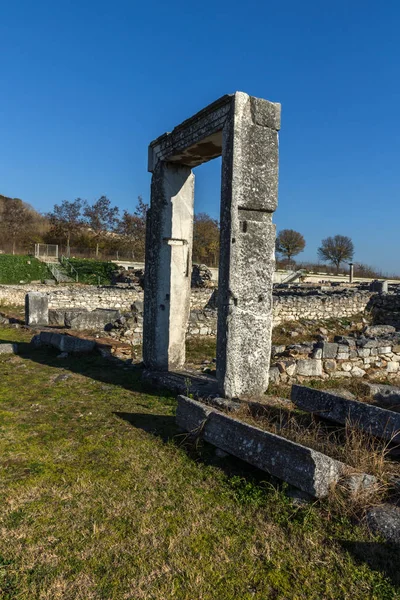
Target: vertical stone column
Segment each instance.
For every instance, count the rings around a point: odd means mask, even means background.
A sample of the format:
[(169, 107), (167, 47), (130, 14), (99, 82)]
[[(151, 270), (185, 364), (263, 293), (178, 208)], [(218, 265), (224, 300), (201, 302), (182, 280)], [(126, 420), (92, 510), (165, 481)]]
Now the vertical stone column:
[(272, 323), (272, 291), (275, 266), (275, 227), (272, 223), (272, 215), (277, 206), (278, 174), (278, 132), (280, 125), (280, 105), (237, 92), (234, 97), (232, 110), (223, 131), (221, 206), (221, 234), (218, 303), (217, 376), (221, 395), (226, 397), (249, 396), (262, 393), (268, 388)]
[(354, 265), (353, 263), (349, 263), (349, 283), (353, 283), (354, 277)]
[(48, 295), (40, 292), (31, 292), (25, 295), (25, 323), (30, 326), (39, 325), (47, 326), (49, 322)]
[(143, 359), (146, 366), (153, 369), (170, 370), (181, 368), (185, 361), (185, 339), (190, 307), (190, 295), (194, 199), (194, 176), (188, 166), (160, 161), (153, 168), (151, 191), (151, 203), (147, 218), (144, 305)]

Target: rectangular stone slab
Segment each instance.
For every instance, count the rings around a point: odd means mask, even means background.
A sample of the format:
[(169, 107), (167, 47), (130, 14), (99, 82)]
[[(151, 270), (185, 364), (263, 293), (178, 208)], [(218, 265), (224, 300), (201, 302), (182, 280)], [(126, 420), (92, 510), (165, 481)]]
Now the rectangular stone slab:
[(49, 321), (48, 312), (48, 295), (40, 292), (31, 292), (25, 295), (25, 323), (30, 326), (40, 325), (47, 326)]
[(400, 413), (398, 413), (355, 400), (350, 400), (336, 393), (318, 390), (304, 386), (292, 385), (291, 400), (298, 408), (335, 422), (342, 424), (350, 423), (354, 427), (359, 428), (365, 432), (386, 440), (400, 442)]
[(331, 485), (337, 483), (348, 467), (344, 464), (323, 454), (277, 435), (260, 429), (233, 418), (201, 403), (181, 395), (178, 399), (176, 418), (177, 425), (184, 430), (199, 436), (208, 442), (227, 452), (312, 495), (319, 498), (326, 496)]
[(41, 344), (52, 346), (63, 352), (72, 353), (85, 353), (92, 352), (96, 346), (96, 342), (89, 340), (76, 337), (48, 331), (42, 331), (39, 335), (39, 340)]

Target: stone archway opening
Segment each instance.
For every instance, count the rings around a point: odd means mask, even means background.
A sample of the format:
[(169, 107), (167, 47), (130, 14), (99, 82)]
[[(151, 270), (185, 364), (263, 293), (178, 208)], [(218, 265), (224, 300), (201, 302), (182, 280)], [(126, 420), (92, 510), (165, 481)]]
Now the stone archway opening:
[(190, 287), (192, 255), (194, 200), (194, 167), (222, 155), (221, 186), (219, 285), (218, 303), (217, 368), (218, 390), (225, 398), (258, 394), (266, 390), (268, 383), (272, 321), (272, 291), (274, 266), (275, 229), (271, 217), (277, 206), (278, 165), (278, 132), (280, 125), (280, 105), (237, 92), (221, 98), (175, 128), (152, 142), (149, 147), (149, 169), (152, 173), (151, 200), (147, 223), (143, 355), (145, 365), (152, 370), (171, 371), (182, 369), (185, 361), (185, 336), (190, 306)]

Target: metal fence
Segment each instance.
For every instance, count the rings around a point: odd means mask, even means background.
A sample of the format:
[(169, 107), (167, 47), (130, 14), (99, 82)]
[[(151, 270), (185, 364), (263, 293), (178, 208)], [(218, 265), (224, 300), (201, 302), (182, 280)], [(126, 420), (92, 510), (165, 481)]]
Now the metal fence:
[(34, 253), (35, 257), (41, 260), (52, 259), (58, 260), (58, 245), (54, 244), (44, 244), (36, 243), (35, 246)]

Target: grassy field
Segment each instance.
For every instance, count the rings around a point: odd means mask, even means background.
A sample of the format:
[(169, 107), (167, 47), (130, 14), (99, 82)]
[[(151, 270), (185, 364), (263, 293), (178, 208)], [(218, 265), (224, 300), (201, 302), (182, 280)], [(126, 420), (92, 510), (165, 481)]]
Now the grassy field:
[[(20, 356), (0, 356), (0, 531), (0, 598), (24, 600), (168, 600), (367, 599), (400, 599), (399, 550), (371, 537), (365, 528), (333, 513), (324, 502), (299, 508), (267, 476), (233, 459), (218, 459), (209, 445), (189, 446), (174, 424), (175, 398), (142, 387), (136, 370), (96, 357), (59, 359), (52, 350), (33, 350), (22, 342)], [(25, 329), (1, 328), (0, 340), (27, 342), (31, 335)]]
[(45, 264), (30, 256), (0, 254), (0, 284), (17, 284), (21, 281), (28, 283), (37, 280), (39, 281), (47, 278), (51, 279), (52, 277), (50, 272)]

